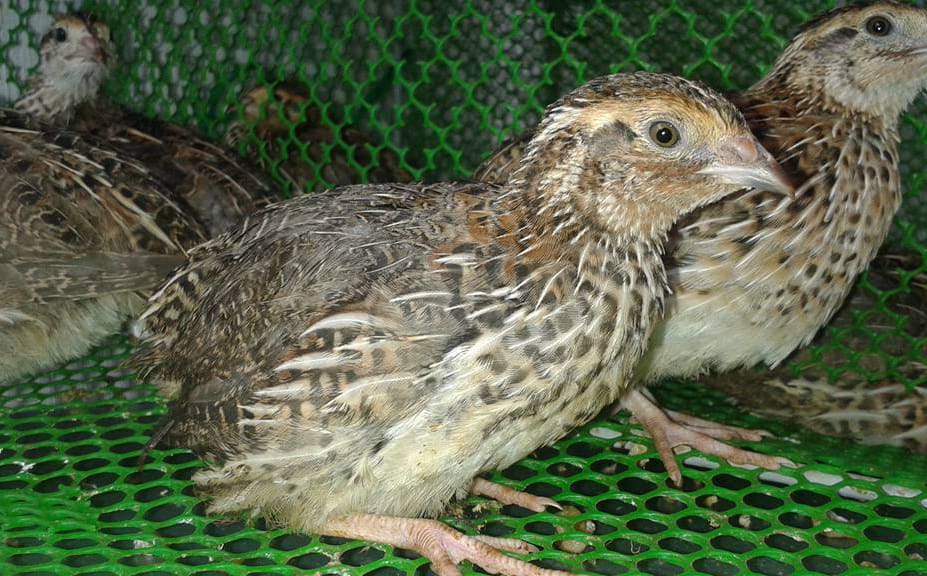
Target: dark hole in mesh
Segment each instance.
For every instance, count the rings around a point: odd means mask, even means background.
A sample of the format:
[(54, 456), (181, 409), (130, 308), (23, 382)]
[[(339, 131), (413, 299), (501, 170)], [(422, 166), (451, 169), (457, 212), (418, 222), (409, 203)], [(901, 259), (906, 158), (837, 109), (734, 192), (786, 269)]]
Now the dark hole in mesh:
[(0, 482), (0, 490), (16, 490), (21, 489), (27, 486), (27, 482), (20, 480), (13, 480), (15, 481)]
[[(15, 455), (16, 451), (11, 449), (7, 447), (0, 447), (0, 459), (4, 459), (9, 458)], [(1, 438), (0, 442), (4, 442)]]
[(171, 489), (164, 486), (153, 486), (136, 492), (134, 499), (139, 502), (149, 502), (169, 496), (173, 492)]
[(623, 472), (627, 470), (627, 466), (610, 459), (603, 459), (595, 462), (590, 465), (592, 470), (601, 474), (611, 475)]
[(637, 555), (648, 551), (649, 547), (638, 542), (625, 538), (621, 538), (606, 542), (606, 548), (611, 551), (626, 555)]
[(674, 498), (663, 496), (657, 496), (647, 500), (645, 505), (648, 509), (666, 514), (673, 514), (684, 510), (687, 506), (682, 502)]
[[(148, 401), (134, 403), (128, 409), (133, 412), (144, 412), (159, 409), (160, 405), (156, 402)], [(146, 423), (154, 420), (158, 420), (162, 417), (158, 415), (152, 415), (143, 417), (138, 420)]]
[[(100, 404), (87, 407), (87, 412), (91, 414), (111, 414), (118, 411), (117, 407), (113, 405), (109, 404)], [(98, 420), (98, 424), (103, 421), (107, 421), (107, 417), (102, 419)], [(118, 421), (117, 422), (123, 419), (114, 419)]]
[[(587, 442), (576, 442), (567, 447), (566, 452), (571, 455), (583, 458), (589, 458), (602, 452), (602, 448)], [(547, 457), (545, 459), (549, 459), (552, 457)]]
[(59, 470), (65, 467), (66, 463), (62, 460), (48, 460), (50, 461), (41, 462), (34, 465), (30, 471), (35, 475), (45, 475)]
[[(135, 512), (131, 510), (118, 510), (100, 514), (99, 520), (103, 522), (124, 522), (131, 519), (135, 516)], [(149, 511), (146, 515), (146, 519), (151, 520), (150, 516), (153, 511)]]
[(394, 553), (397, 557), (407, 559), (416, 560), (422, 557), (416, 552), (400, 548), (394, 548)]
[(224, 543), (221, 547), (222, 550), (232, 553), (238, 554), (254, 552), (256, 550), (260, 548), (261, 544), (256, 540), (248, 538), (240, 538)]
[(550, 523), (544, 522), (530, 522), (523, 527), (530, 532), (542, 535), (552, 535), (556, 533), (556, 529)]
[(647, 480), (635, 477), (625, 477), (618, 481), (617, 485), (620, 490), (637, 495), (641, 495), (654, 490), (657, 488), (656, 484)]
[(87, 471), (106, 466), (110, 463), (108, 460), (100, 458), (91, 458), (77, 462), (73, 465), (74, 469), (80, 471)]
[(84, 554), (80, 555), (75, 555), (67, 556), (63, 561), (66, 565), (79, 568), (103, 563), (107, 560), (105, 556), (98, 554)]
[(174, 465), (187, 463), (197, 461), (198, 459), (195, 454), (186, 451), (182, 451), (177, 453), (168, 455), (163, 458), (163, 462)]
[(680, 554), (690, 554), (701, 550), (700, 546), (692, 542), (675, 537), (661, 539), (657, 544), (662, 548)]
[(832, 531), (825, 531), (815, 535), (815, 539), (821, 544), (827, 546), (840, 549), (850, 548), (858, 544), (858, 540), (848, 535)]
[(34, 485), (33, 489), (37, 492), (42, 493), (49, 493), (56, 492), (63, 486), (71, 485), (73, 481), (70, 477), (64, 476), (56, 476), (56, 477), (45, 479)]
[(743, 554), (751, 551), (756, 548), (755, 544), (751, 543), (729, 535), (722, 535), (711, 539), (710, 543), (715, 548), (739, 554)]
[(636, 518), (628, 522), (627, 525), (631, 530), (648, 534), (653, 534), (665, 531), (667, 527), (665, 524), (657, 522), (644, 518)]
[(246, 566), (267, 566), (276, 565), (275, 561), (269, 558), (261, 557), (253, 557), (242, 560), (241, 563)]
[(825, 574), (841, 574), (847, 570), (847, 565), (841, 561), (820, 555), (812, 555), (802, 559), (802, 565), (809, 570)]
[(201, 501), (196, 503), (193, 507), (191, 511), (193, 515), (201, 517), (206, 517), (206, 502)]
[(319, 536), (319, 541), (325, 544), (333, 546), (340, 546), (351, 541), (348, 539), (338, 537), (322, 535), (323, 536)]
[(891, 568), (900, 563), (899, 559), (889, 554), (872, 551), (863, 551), (854, 555), (853, 560), (860, 566), (866, 568), (877, 568), (886, 569)]
[(86, 538), (74, 538), (70, 539), (66, 539), (58, 541), (54, 545), (59, 548), (70, 550), (88, 547), (96, 545), (94, 541)]
[(900, 530), (878, 525), (875, 525), (865, 528), (864, 533), (870, 539), (878, 541), (894, 543), (901, 541), (904, 537), (904, 533)]
[(676, 524), (679, 528), (690, 531), (701, 533), (706, 533), (718, 528), (714, 519), (704, 516), (689, 515), (679, 519)]
[(536, 475), (536, 472), (524, 466), (516, 464), (502, 471), (502, 475), (506, 478), (519, 481), (528, 479)]
[(188, 536), (196, 532), (196, 528), (191, 523), (179, 523), (160, 528), (155, 531), (157, 535), (168, 538), (174, 538)]
[(587, 496), (597, 496), (605, 493), (609, 491), (609, 488), (601, 483), (590, 480), (581, 480), (571, 485), (571, 489), (575, 492)]
[(110, 440), (116, 440), (128, 437), (133, 435), (134, 431), (129, 428), (116, 428), (118, 429), (108, 430), (103, 432), (100, 436), (105, 439)]
[(98, 489), (113, 483), (117, 481), (119, 477), (117, 474), (110, 472), (104, 472), (89, 476), (83, 479), (80, 484), (83, 489)]
[[(115, 454), (122, 454), (141, 451), (140, 450), (145, 446), (138, 442), (128, 442), (115, 445), (110, 447), (110, 451)], [(138, 461), (134, 458), (133, 465), (137, 467)]]
[(49, 455), (56, 452), (56, 448), (49, 446), (43, 446), (25, 450), (23, 453), (23, 457), (30, 460), (35, 460), (40, 459)]
[(178, 469), (170, 476), (174, 479), (184, 481), (190, 481), (197, 471), (200, 470), (200, 467), (195, 466)]
[(544, 558), (542, 559), (534, 560), (530, 562), (530, 563), (545, 569), (554, 570), (566, 571), (567, 567), (562, 563), (552, 558)]
[(561, 462), (552, 465), (547, 468), (548, 473), (557, 476), (566, 477), (575, 475), (583, 471), (583, 469), (570, 463), (565, 463)]
[(204, 531), (207, 535), (219, 537), (222, 537), (234, 534), (243, 530), (245, 527), (244, 523), (240, 521), (222, 519), (210, 523), (205, 527)]
[(211, 547), (207, 546), (199, 543), (193, 542), (176, 542), (172, 543), (168, 543), (168, 547), (173, 550), (182, 551), (203, 550)]
[(607, 576), (615, 576), (626, 573), (629, 569), (609, 561), (603, 558), (590, 559), (583, 562), (583, 567), (585, 571), (593, 572)]
[(165, 473), (163, 470), (148, 468), (143, 470), (131, 473), (126, 476), (125, 481), (131, 484), (141, 484), (158, 480), (164, 477)]
[(927, 519), (919, 520), (914, 523), (914, 529), (923, 534), (927, 534)]
[(762, 493), (752, 493), (744, 496), (743, 501), (748, 504), (762, 509), (769, 510), (782, 506), (784, 503), (781, 499)]
[(494, 522), (489, 522), (479, 528), (479, 532), (486, 535), (500, 537), (506, 537), (514, 533), (514, 529), (501, 522), (493, 521)]
[(112, 490), (91, 496), (89, 500), (91, 505), (95, 507), (102, 508), (107, 507), (122, 501), (126, 496), (125, 492), (117, 490)]
[(361, 566), (375, 562), (383, 558), (385, 554), (383, 551), (371, 546), (362, 546), (357, 548), (353, 548), (342, 553), (339, 558), (341, 562), (353, 566)]
[(909, 558), (916, 559), (927, 560), (927, 544), (923, 543), (914, 543), (904, 547), (904, 552)]
[(710, 494), (708, 495), (699, 496), (696, 500), (697, 505), (718, 512), (723, 512), (732, 508), (736, 505), (733, 502), (715, 495)]
[[(131, 456), (118, 460), (118, 465), (125, 468), (134, 469), (132, 470), (138, 469), (140, 463), (138, 454), (132, 454)], [(110, 449), (112, 452), (116, 452), (115, 447)], [(135, 450), (141, 447), (139, 444)], [(134, 451), (133, 449), (128, 451)]]
[(797, 503), (817, 507), (828, 503), (832, 500), (824, 495), (809, 490), (799, 489), (791, 493), (790, 498)]
[(34, 409), (28, 410), (23, 410), (10, 414), (9, 417), (15, 419), (23, 419), (37, 417), (42, 415), (41, 411)]
[(76, 431), (70, 433), (59, 436), (58, 440), (63, 443), (74, 443), (94, 438), (94, 434), (90, 432), (86, 431)]
[(23, 554), (15, 554), (10, 556), (8, 560), (11, 563), (18, 566), (30, 566), (49, 562), (53, 559), (46, 554), (34, 553), (25, 553)]
[(330, 562), (330, 558), (322, 554), (316, 553), (310, 553), (291, 558), (286, 563), (302, 569), (315, 569), (326, 565)]
[(748, 560), (747, 565), (752, 571), (769, 576), (786, 576), (790, 575), (795, 571), (792, 567), (775, 559), (764, 556), (758, 556)]
[(547, 460), (552, 459), (559, 456), (559, 451), (551, 446), (545, 446), (536, 450), (532, 453), (531, 457), (538, 460)]
[(886, 504), (877, 504), (875, 508), (876, 513), (884, 517), (902, 519), (908, 518), (916, 512), (913, 509), (905, 507), (894, 506)]
[(641, 561), (637, 564), (638, 568), (642, 571), (655, 576), (674, 576), (683, 572), (683, 568), (663, 560), (655, 559), (646, 559)]
[(73, 456), (82, 456), (96, 452), (97, 452), (101, 449), (99, 446), (88, 444), (80, 444), (82, 445), (72, 446), (66, 450), (66, 454)]
[(21, 464), (15, 463), (17, 464), (8, 464), (0, 466), (0, 476), (9, 476), (17, 474), (23, 471), (23, 468)]
[(740, 572), (738, 567), (716, 559), (706, 557), (696, 559), (693, 563), (693, 567), (700, 572), (716, 576), (737, 576)]
[(637, 507), (630, 503), (619, 500), (611, 499), (598, 502), (595, 507), (601, 511), (613, 515), (620, 516), (632, 513), (637, 510)]
[(380, 567), (368, 572), (364, 572), (365, 576), (405, 576), (405, 572), (395, 568), (386, 566), (382, 566)]
[[(160, 522), (168, 520), (180, 515), (185, 511), (185, 507), (178, 504), (168, 503), (153, 507), (145, 513), (144, 518), (149, 521)], [(209, 533), (209, 526), (207, 526), (205, 532), (210, 535), (217, 535)]]
[(857, 512), (842, 508), (835, 508), (828, 511), (827, 514), (828, 518), (838, 522), (850, 524), (859, 524), (868, 518), (864, 515)]
[[(84, 423), (78, 419), (66, 419), (64, 420), (59, 420), (54, 423), (54, 428), (61, 429), (68, 429), (80, 426)], [(57, 410), (53, 413), (60, 413), (61, 416), (66, 415), (68, 411), (61, 410)], [(53, 416), (58, 417), (60, 415), (55, 414), (49, 414)]]
[(704, 483), (688, 476), (683, 476), (682, 483), (679, 487), (672, 486), (667, 477), (666, 483), (667, 487), (677, 489), (684, 492), (694, 492), (702, 489), (705, 485)]
[(712, 477), (712, 483), (719, 487), (735, 491), (740, 491), (745, 489), (750, 485), (750, 481), (730, 475), (731, 474), (721, 473)]
[(788, 526), (796, 528), (805, 529), (811, 528), (815, 523), (811, 517), (795, 512), (789, 512), (782, 514), (778, 517), (779, 521)]
[(561, 493), (560, 488), (545, 482), (538, 482), (530, 484), (526, 487), (526, 491), (538, 496), (543, 496), (552, 498)]
[(658, 474), (662, 474), (666, 472), (665, 468), (661, 460), (657, 458), (646, 458), (648, 459), (643, 459), (638, 462), (639, 467), (644, 470), (653, 473)]
[(199, 566), (211, 563), (212, 559), (208, 556), (202, 555), (185, 555), (177, 558), (177, 562), (190, 566)]
[(48, 440), (52, 439), (52, 435), (44, 432), (42, 433), (33, 434), (22, 436), (18, 439), (18, 444), (30, 444), (48, 441)]
[(746, 529), (752, 531), (760, 531), (768, 529), (770, 525), (770, 523), (760, 518), (745, 514), (741, 514), (730, 517), (730, 524), (733, 526)]
[(43, 544), (43, 540), (33, 537), (15, 537), (11, 538), (8, 538), (3, 541), (3, 544), (12, 548), (19, 548), (39, 546)]
[(96, 420), (95, 424), (100, 427), (110, 427), (129, 423), (126, 419), (122, 417), (105, 417)]
[(780, 533), (768, 535), (764, 541), (769, 546), (789, 552), (797, 552), (803, 550), (808, 547), (807, 543), (792, 537)]

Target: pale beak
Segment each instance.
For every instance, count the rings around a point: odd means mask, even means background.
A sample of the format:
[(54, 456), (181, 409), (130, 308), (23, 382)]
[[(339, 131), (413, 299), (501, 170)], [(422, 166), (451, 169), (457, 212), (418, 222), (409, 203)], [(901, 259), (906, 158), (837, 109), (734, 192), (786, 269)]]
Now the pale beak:
[(88, 36), (80, 40), (80, 44), (87, 58), (94, 60), (103, 64), (106, 64), (107, 56), (100, 41), (92, 36)]
[(698, 173), (715, 177), (726, 183), (794, 196), (795, 188), (786, 174), (779, 164), (768, 151), (752, 138), (743, 136), (737, 136), (726, 140), (717, 148), (715, 160)]

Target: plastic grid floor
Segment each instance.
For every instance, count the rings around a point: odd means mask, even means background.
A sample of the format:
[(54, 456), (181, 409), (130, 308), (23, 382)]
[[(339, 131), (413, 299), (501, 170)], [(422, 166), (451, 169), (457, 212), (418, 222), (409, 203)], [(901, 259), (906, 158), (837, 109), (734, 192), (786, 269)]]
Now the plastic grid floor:
[[(553, 498), (566, 507), (564, 512), (535, 513), (474, 497), (453, 505), (445, 521), (466, 532), (523, 538), (542, 549), (530, 559), (543, 566), (593, 574), (715, 575), (868, 574), (874, 569), (905, 576), (927, 574), (927, 462), (898, 449), (862, 447), (742, 417), (716, 395), (697, 385), (667, 385), (658, 389), (664, 403), (742, 425), (766, 424), (779, 437), (756, 446), (791, 458), (803, 466), (774, 472), (742, 469), (692, 454), (684, 455), (684, 487), (671, 488), (648, 437), (623, 414), (602, 418), (491, 478), (516, 488)], [(296, 534), (265, 526), (260, 519), (208, 517), (189, 479), (203, 463), (185, 450), (155, 450), (141, 467), (137, 458), (164, 406), (151, 386), (138, 383), (118, 364), (131, 350), (121, 335), (100, 346), (92, 356), (0, 390), (0, 573), (23, 575), (154, 575), (188, 574), (201, 576), (295, 574), (425, 574), (428, 562), (410, 552), (341, 539)]]

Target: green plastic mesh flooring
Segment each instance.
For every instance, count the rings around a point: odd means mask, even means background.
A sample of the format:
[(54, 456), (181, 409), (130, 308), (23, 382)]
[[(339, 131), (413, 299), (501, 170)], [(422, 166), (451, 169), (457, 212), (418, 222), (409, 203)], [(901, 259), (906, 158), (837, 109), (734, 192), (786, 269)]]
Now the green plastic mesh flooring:
[[(218, 139), (232, 117), (227, 112), (245, 88), (290, 77), (304, 82), (336, 136), (327, 150), (354, 155), (339, 131), (348, 125), (368, 131), (401, 156), (403, 167), (421, 179), (465, 178), (500, 140), (535, 123), (544, 106), (559, 94), (598, 74), (636, 69), (671, 71), (702, 79), (724, 89), (744, 89), (764, 72), (799, 24), (831, 2), (771, 0), (584, 2), (399, 1), (297, 2), (146, 0), (102, 0), (83, 3), (110, 23), (123, 63), (106, 90), (117, 102), (150, 115), (192, 125)], [(735, 424), (767, 426), (780, 436), (757, 447), (801, 461), (803, 468), (773, 473), (736, 468), (688, 454), (683, 489), (670, 488), (649, 440), (623, 416), (601, 419), (492, 479), (568, 504), (566, 514), (536, 514), (474, 498), (456, 505), (445, 519), (465, 532), (522, 537), (543, 549), (532, 560), (546, 566), (597, 574), (872, 574), (927, 574), (927, 461), (896, 449), (866, 448), (743, 417), (704, 387), (672, 383), (657, 390), (666, 405)], [(425, 572), (427, 562), (406, 552), (350, 541), (293, 534), (239, 518), (206, 517), (188, 479), (202, 463), (185, 451), (155, 451), (141, 468), (137, 458), (163, 408), (153, 389), (119, 367), (130, 346), (118, 335), (86, 358), (0, 390), (0, 574), (82, 575), (139, 574), (257, 575), (311, 573), (408, 574)], [(0, 0), (0, 100), (14, 99), (37, 61), (35, 45), (55, 12), (80, 6), (80, 1)], [(907, 200), (892, 238), (893, 247), (921, 256), (921, 266), (909, 275), (927, 272), (927, 205), (921, 192), (927, 180), (927, 111), (922, 100), (904, 121), (902, 155)], [(924, 385), (926, 379), (895, 370), (904, 361), (927, 361), (927, 341), (895, 314), (896, 334), (909, 345), (890, 357), (874, 332), (867, 350), (847, 349), (842, 338), (870, 335), (864, 324), (826, 334), (811, 362), (794, 370), (820, 369), (824, 352), (847, 356), (840, 370), (863, 365), (854, 358), (872, 353), (886, 360), (864, 377)], [(897, 289), (878, 293), (873, 310), (859, 310), (859, 319), (877, 313), (906, 288), (904, 278)]]

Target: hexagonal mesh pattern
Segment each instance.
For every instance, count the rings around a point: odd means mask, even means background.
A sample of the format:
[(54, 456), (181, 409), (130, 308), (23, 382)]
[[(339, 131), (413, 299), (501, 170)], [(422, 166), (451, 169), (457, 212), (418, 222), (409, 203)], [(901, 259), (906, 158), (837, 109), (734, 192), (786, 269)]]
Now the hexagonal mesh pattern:
[[(193, 126), (218, 139), (232, 117), (229, 111), (244, 89), (293, 77), (306, 86), (334, 136), (321, 160), (307, 157), (305, 146), (280, 146), (282, 154), (297, 154), (319, 174), (336, 150), (348, 155), (363, 181), (366, 169), (342, 133), (348, 125), (376, 136), (368, 150), (374, 164), (385, 147), (393, 150), (414, 177), (430, 180), (465, 177), (508, 135), (530, 126), (555, 96), (596, 75), (638, 69), (669, 71), (699, 78), (725, 89), (744, 89), (763, 73), (801, 21), (831, 5), (827, 1), (741, 0), (701, 3), (666, 0), (614, 3), (591, 0), (516, 2), (469, 1), (289, 2), (146, 0), (57, 1), (14, 0), (0, 10), (0, 100), (14, 100), (37, 63), (37, 40), (56, 12), (79, 7), (93, 10), (111, 24), (122, 63), (106, 90), (116, 102), (146, 114)], [(927, 463), (898, 450), (863, 448), (766, 423), (781, 439), (759, 445), (805, 465), (775, 474), (739, 469), (707, 459), (687, 458), (685, 487), (670, 489), (648, 438), (621, 416), (601, 419), (492, 479), (550, 497), (567, 506), (565, 513), (534, 514), (474, 498), (454, 506), (446, 520), (466, 532), (522, 537), (543, 549), (532, 558), (542, 565), (598, 574), (856, 574), (879, 568), (893, 574), (927, 574)], [(295, 535), (254, 522), (206, 517), (188, 479), (203, 464), (184, 451), (155, 451), (142, 467), (136, 461), (163, 406), (149, 387), (118, 366), (130, 349), (123, 338), (115, 337), (87, 358), (0, 390), (0, 574), (293, 574), (302, 573), (409, 574), (423, 571), (427, 562), (406, 552), (344, 540)], [(794, 370), (838, 375), (852, 369), (871, 381), (889, 379), (911, 385), (926, 384), (924, 373), (898, 369), (907, 362), (927, 362), (927, 339), (893, 312), (894, 335), (906, 342), (903, 353), (885, 351), (886, 332), (870, 333), (862, 321), (828, 333)], [(921, 193), (927, 174), (927, 126), (922, 103), (904, 119), (902, 157), (907, 202), (890, 241), (920, 259), (893, 290), (868, 286), (876, 297), (860, 318), (886, 311), (893, 298), (906, 292), (911, 276), (927, 273), (927, 206)], [(735, 424), (755, 425), (700, 386), (676, 384), (658, 390), (666, 404)], [(861, 360), (864, 353), (881, 357), (876, 369)], [(845, 342), (870, 341), (864, 352)]]

